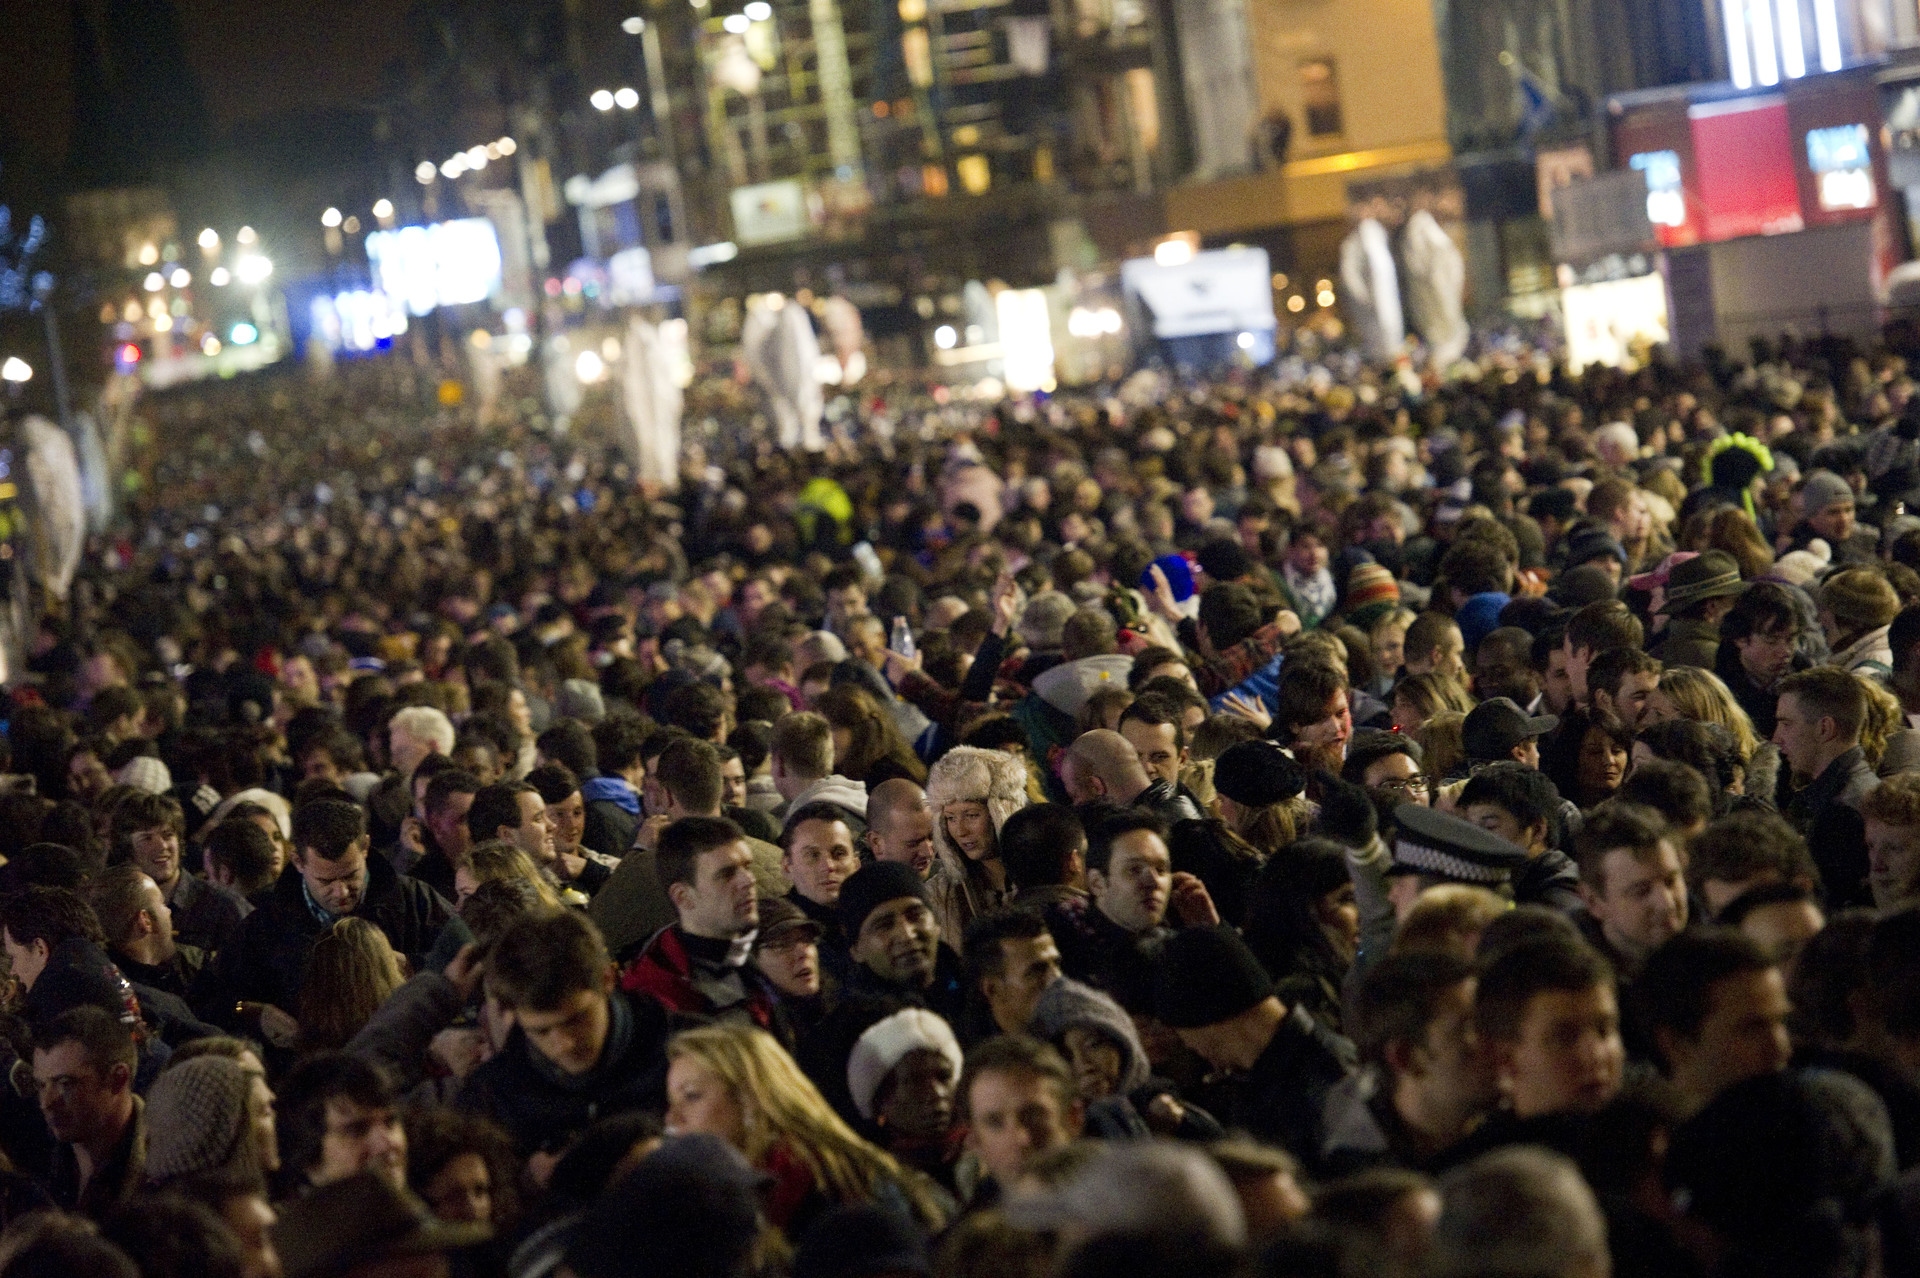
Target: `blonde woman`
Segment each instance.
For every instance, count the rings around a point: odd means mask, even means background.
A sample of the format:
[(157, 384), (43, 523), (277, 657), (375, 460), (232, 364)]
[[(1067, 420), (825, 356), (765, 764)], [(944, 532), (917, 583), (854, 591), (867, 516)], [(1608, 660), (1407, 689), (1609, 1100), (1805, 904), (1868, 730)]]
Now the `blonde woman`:
[(493, 840), (474, 846), (467, 861), (455, 874), (456, 905), (462, 904), (484, 883), (499, 880), (524, 879), (532, 884), (543, 906), (558, 907), (564, 904), (550, 877), (541, 870), (523, 850), (505, 841)]
[(1416, 617), (1415, 612), (1400, 606), (1390, 611), (1373, 625), (1370, 635), (1376, 666), (1384, 677), (1390, 678), (1404, 665), (1404, 644), (1407, 631)]
[(1466, 714), (1458, 710), (1444, 710), (1429, 717), (1410, 734), (1421, 747), (1424, 770), (1435, 783), (1433, 807), (1447, 811), (1453, 811), (1459, 794), (1465, 783), (1465, 778), (1445, 782), (1451, 772), (1466, 763), (1463, 733)]
[(998, 830), (1012, 813), (1027, 805), (1026, 771), (1020, 760), (1003, 751), (960, 745), (941, 757), (930, 769), (925, 790), (935, 819), (936, 863), (927, 883), (936, 917), (949, 944), (957, 942), (973, 918), (1008, 903), (1012, 895), (998, 848)]
[(1920, 768), (1920, 731), (1909, 726), (1901, 702), (1877, 680), (1856, 676), (1866, 695), (1867, 714), (1861, 730), (1860, 746), (1867, 761), (1882, 779)]
[(374, 1013), (408, 978), (402, 962), (379, 927), (364, 919), (351, 916), (338, 921), (320, 935), (308, 957), (298, 1003), (299, 1049), (303, 1052), (339, 1050), (370, 1020)]
[(1780, 757), (1778, 748), (1760, 739), (1751, 719), (1724, 682), (1713, 672), (1694, 667), (1678, 666), (1666, 668), (1645, 706), (1641, 726), (1680, 719), (1719, 724), (1734, 737), (1742, 765), (1742, 777), (1731, 790), (1735, 793), (1771, 800), (1778, 780)]
[(725, 1023), (677, 1034), (668, 1047), (666, 1128), (670, 1136), (704, 1132), (729, 1142), (755, 1167), (773, 1178), (764, 1198), (768, 1220), (795, 1238), (822, 1212), (836, 1205), (875, 1203), (908, 1213), (931, 1233), (944, 1225), (948, 1212), (932, 1182), (861, 1138), (840, 1118), (776, 1040), (758, 1028)]
[(1434, 715), (1447, 712), (1456, 712), (1463, 716), (1472, 709), (1474, 703), (1463, 685), (1451, 676), (1436, 672), (1405, 676), (1395, 687), (1390, 701), (1393, 727), (1400, 732), (1414, 732)]

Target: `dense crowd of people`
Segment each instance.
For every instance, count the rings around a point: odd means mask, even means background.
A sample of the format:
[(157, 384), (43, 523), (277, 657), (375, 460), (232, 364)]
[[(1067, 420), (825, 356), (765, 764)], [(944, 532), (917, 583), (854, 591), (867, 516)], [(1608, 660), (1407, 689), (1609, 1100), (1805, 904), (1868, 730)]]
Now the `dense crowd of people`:
[(0, 1276), (764, 1278), (1255, 1275), (1265, 1278), (1865, 1278), (1920, 1274), (1920, 525), (1920, 394), (1902, 359), (1831, 340), (1572, 378), (1529, 350), (1495, 351), (1451, 381), (1329, 357), (1198, 382), (1145, 373), (1105, 390), (984, 404), (896, 385), (834, 401), (824, 453), (778, 453), (738, 382), (696, 383), (678, 489), (639, 485), (592, 416), (555, 424), (511, 384), (483, 422), (424, 371), (393, 359), (172, 392), (142, 405), (123, 521), (91, 546), (70, 600), (49, 609), (4, 709), (0, 912), (8, 981), (0, 1031)]

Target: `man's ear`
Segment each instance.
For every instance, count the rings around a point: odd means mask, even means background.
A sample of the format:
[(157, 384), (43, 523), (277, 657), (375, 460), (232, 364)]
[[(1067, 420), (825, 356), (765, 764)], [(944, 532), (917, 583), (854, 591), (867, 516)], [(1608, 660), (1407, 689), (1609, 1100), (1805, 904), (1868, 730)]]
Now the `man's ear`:
[(671, 903), (677, 911), (686, 908), (685, 897), (695, 891), (691, 886), (682, 881), (676, 881), (667, 885), (666, 893)]
[(1548, 830), (1548, 822), (1544, 819), (1540, 819), (1527, 827), (1526, 832), (1530, 844), (1537, 844), (1544, 850), (1547, 844)]
[(1383, 1049), (1384, 1061), (1390, 1073), (1395, 1076), (1414, 1073), (1417, 1058), (1415, 1046), (1404, 1039), (1395, 1038), (1388, 1041)]
[(1828, 741), (1838, 739), (1841, 735), (1836, 720), (1831, 716), (1824, 716), (1820, 719), (1818, 729), (1821, 740)]
[(1096, 899), (1104, 895), (1107, 889), (1107, 877), (1105, 873), (1099, 870), (1090, 868), (1084, 871), (1089, 894)]

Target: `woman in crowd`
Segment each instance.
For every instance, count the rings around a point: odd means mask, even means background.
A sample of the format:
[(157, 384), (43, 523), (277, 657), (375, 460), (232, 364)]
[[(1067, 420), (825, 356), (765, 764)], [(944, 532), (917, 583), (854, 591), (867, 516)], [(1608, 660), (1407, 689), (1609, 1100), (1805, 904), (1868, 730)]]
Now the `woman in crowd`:
[(309, 956), (296, 1017), (300, 1025), (299, 1046), (303, 1052), (331, 1051), (344, 1047), (382, 1005), (407, 980), (402, 961), (380, 928), (364, 919), (352, 916), (340, 919), (319, 936)]
[(927, 775), (927, 802), (934, 816), (935, 869), (928, 885), (944, 937), (959, 939), (973, 918), (1007, 903), (1012, 895), (999, 853), (998, 834), (1007, 817), (1027, 804), (1027, 772), (1021, 760), (1003, 751), (960, 745), (940, 758)]
[(1245, 927), (1248, 946), (1273, 978), (1284, 1002), (1301, 1004), (1319, 1020), (1338, 1031), (1342, 1020), (1342, 985), (1358, 953), (1360, 922), (1354, 884), (1348, 871), (1346, 849), (1326, 839), (1309, 838), (1298, 841), (1266, 862), (1252, 890)]
[(1563, 717), (1558, 730), (1542, 753), (1541, 768), (1563, 795), (1585, 811), (1613, 797), (1628, 771), (1633, 740), (1631, 732), (1611, 712), (1574, 709)]
[(702, 1132), (724, 1139), (773, 1180), (764, 1197), (768, 1219), (795, 1239), (826, 1210), (837, 1205), (879, 1203), (908, 1216), (930, 1230), (944, 1224), (944, 1212), (928, 1183), (852, 1132), (775, 1040), (762, 1030), (734, 1025), (720, 1025), (679, 1033), (668, 1046), (667, 1129), (670, 1136)]
[(834, 685), (813, 702), (813, 710), (827, 719), (832, 728), (835, 772), (873, 788), (891, 777), (901, 776), (921, 784), (926, 778), (926, 767), (918, 760), (891, 717), (867, 691), (851, 684)]

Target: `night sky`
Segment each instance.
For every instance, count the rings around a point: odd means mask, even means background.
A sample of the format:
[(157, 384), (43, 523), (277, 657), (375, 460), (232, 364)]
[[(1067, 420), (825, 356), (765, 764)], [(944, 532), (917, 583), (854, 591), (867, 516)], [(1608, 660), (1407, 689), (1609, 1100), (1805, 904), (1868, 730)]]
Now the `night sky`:
[[(364, 101), (377, 91), (380, 68), (397, 52), (403, 3), (387, 0), (174, 0), (190, 65), (206, 105), (214, 141), (242, 140), (248, 122), (317, 108), (346, 107)], [(70, 0), (8, 0), (8, 19), (0, 33), (0, 62), (8, 71), (0, 80), (0, 126), (38, 162), (57, 169), (65, 159), (73, 109), (71, 71), (72, 22)], [(96, 7), (107, 0), (79, 0)]]

